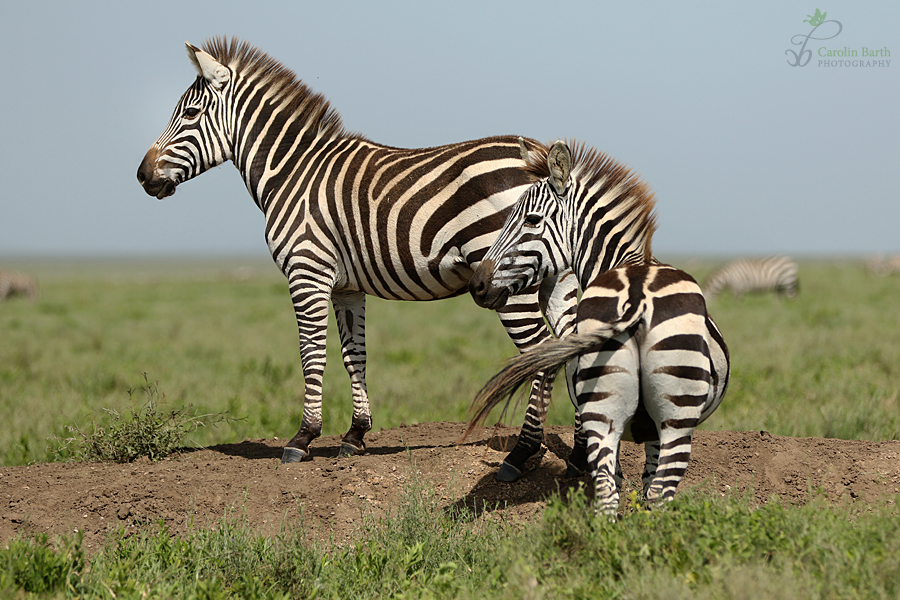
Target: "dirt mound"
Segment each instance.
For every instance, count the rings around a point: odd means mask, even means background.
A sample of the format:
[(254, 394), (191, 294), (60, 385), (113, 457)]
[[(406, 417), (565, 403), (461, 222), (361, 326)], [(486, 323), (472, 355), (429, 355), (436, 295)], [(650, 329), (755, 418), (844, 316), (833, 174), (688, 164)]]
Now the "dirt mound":
[[(544, 507), (547, 497), (559, 487), (578, 484), (564, 478), (564, 459), (572, 447), (572, 427), (550, 427), (543, 457), (531, 461), (529, 473), (516, 483), (497, 483), (493, 477), (505, 454), (497, 434), (513, 434), (515, 430), (489, 429), (476, 433), (463, 444), (456, 444), (465, 427), (459, 423), (429, 423), (369, 433), (367, 455), (337, 460), (338, 438), (328, 437), (315, 441), (312, 461), (288, 465), (279, 464), (284, 440), (251, 440), (187, 452), (156, 463), (143, 460), (128, 464), (45, 464), (0, 468), (0, 541), (22, 532), (59, 534), (82, 530), (87, 546), (96, 546), (107, 532), (122, 527), (132, 531), (164, 521), (173, 532), (206, 525), (232, 512), (263, 532), (278, 528), (283, 519), (302, 520), (303, 526), (321, 536), (334, 535), (337, 540), (346, 539), (365, 515), (384, 511), (395, 502), (410, 477), (432, 485), (445, 496), (447, 506), (454, 502), (476, 507), (500, 505), (490, 511), (514, 519), (530, 519)], [(762, 432), (698, 431), (695, 436), (692, 460), (681, 489), (706, 482), (719, 492), (752, 490), (758, 503), (765, 503), (773, 494), (792, 504), (807, 502), (811, 491), (820, 490), (832, 499), (865, 502), (900, 493), (900, 443), (781, 437)], [(643, 447), (624, 442), (622, 464), (627, 479), (638, 481), (643, 465)]]

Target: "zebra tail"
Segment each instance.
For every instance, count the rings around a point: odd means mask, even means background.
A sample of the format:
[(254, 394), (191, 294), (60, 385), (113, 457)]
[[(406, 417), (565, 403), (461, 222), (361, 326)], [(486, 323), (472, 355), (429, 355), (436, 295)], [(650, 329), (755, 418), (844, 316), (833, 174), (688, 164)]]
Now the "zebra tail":
[(504, 411), (508, 407), (520, 386), (542, 373), (542, 388), (549, 375), (554, 374), (571, 359), (583, 353), (598, 347), (627, 328), (620, 322), (590, 332), (570, 335), (563, 338), (549, 340), (511, 359), (503, 369), (492, 377), (476, 395), (471, 409), (474, 414), (462, 439), (464, 440), (475, 429), (481, 426), (492, 409), (505, 401)]

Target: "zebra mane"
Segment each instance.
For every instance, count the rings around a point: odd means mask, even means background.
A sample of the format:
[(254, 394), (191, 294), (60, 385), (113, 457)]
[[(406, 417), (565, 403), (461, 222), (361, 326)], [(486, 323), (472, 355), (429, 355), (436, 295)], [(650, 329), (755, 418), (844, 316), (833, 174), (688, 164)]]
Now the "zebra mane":
[[(305, 122), (316, 123), (320, 133), (337, 137), (342, 137), (350, 135), (344, 130), (340, 115), (323, 95), (315, 92), (299, 79), (294, 72), (272, 57), (245, 41), (232, 37), (230, 41), (224, 36), (216, 36), (205, 41), (202, 48), (219, 62), (232, 68), (236, 72), (263, 82), (279, 96), (285, 98), (287, 109)], [(362, 137), (354, 134), (353, 137)]]
[[(580, 182), (581, 188), (590, 192), (583, 200), (589, 201), (602, 201), (611, 206), (618, 206), (622, 211), (633, 212), (645, 236), (644, 250), (644, 262), (653, 262), (651, 242), (657, 227), (655, 213), (655, 197), (648, 184), (635, 172), (605, 153), (576, 140), (566, 141), (572, 152), (572, 163), (571, 178)], [(543, 179), (550, 176), (547, 160), (551, 145), (541, 145), (529, 149), (529, 155), (524, 168), (532, 176), (538, 179)]]

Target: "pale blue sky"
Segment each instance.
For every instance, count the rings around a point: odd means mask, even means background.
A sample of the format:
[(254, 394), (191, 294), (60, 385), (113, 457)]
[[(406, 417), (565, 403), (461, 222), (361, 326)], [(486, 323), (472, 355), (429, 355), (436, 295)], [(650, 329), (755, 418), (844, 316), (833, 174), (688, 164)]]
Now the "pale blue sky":
[[(653, 244), (658, 254), (722, 256), (782, 252), (814, 257), (900, 251), (900, 2), (708, 2), (704, 3), (538, 2), (308, 2), (34, 2), (3, 5), (0, 32), (5, 81), (0, 87), (0, 258), (36, 255), (267, 255), (262, 219), (230, 162), (179, 187), (175, 195), (160, 202), (144, 193), (134, 177), (142, 156), (166, 124), (177, 99), (196, 76), (183, 48), (186, 40), (198, 45), (211, 35), (237, 35), (271, 54), (332, 102), (347, 129), (396, 147), (430, 146), (497, 134), (520, 134), (546, 141), (575, 137), (608, 152), (641, 173), (657, 194), (660, 227)], [(818, 8), (844, 26), (838, 38), (807, 43), (814, 56), (806, 67), (788, 66), (792, 36), (809, 33), (811, 26), (803, 21)], [(818, 48), (889, 48), (891, 67), (819, 67)]]

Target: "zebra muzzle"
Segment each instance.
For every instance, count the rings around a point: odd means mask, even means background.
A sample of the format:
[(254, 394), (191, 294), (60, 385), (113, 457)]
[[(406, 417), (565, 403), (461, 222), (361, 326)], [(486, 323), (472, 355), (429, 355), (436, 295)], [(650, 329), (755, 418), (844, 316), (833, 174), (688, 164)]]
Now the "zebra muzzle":
[[(469, 283), (469, 290), (474, 300), (480, 307), (497, 310), (505, 306), (510, 294), (510, 290), (505, 287), (497, 287), (493, 285), (489, 276), (485, 276), (485, 273), (491, 273), (491, 265), (485, 265), (490, 261), (485, 261), (476, 271)], [(486, 266), (489, 268), (481, 268)]]
[(156, 175), (156, 168), (158, 156), (158, 152), (155, 145), (148, 150), (137, 171), (137, 179), (147, 194), (160, 199), (173, 195), (177, 185), (175, 181), (164, 177), (160, 177)]

